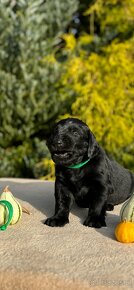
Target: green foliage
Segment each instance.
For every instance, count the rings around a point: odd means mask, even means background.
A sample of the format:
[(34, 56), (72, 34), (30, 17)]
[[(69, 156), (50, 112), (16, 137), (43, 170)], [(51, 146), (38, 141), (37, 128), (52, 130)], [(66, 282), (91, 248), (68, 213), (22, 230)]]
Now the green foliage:
[(52, 62), (51, 57), (53, 54), (54, 46), (57, 42), (57, 37), (60, 35), (67, 24), (76, 8), (77, 1), (55, 1), (49, 0), (45, 1), (41, 0), (35, 1), (31, 0), (29, 1), (21, 0), (16, 2), (12, 8), (12, 1), (0, 2), (0, 29), (1, 33), (0, 44), (0, 104), (1, 108), (0, 125), (0, 134), (1, 138), (0, 145), (6, 147), (18, 141), (23, 141), (24, 138), (27, 139), (35, 134), (38, 136), (38, 132), (43, 129), (48, 129), (49, 121), (57, 115), (61, 109), (62, 100), (60, 100), (56, 90), (55, 85), (62, 72), (61, 65), (53, 58)]
[(85, 16), (89, 16), (90, 22), (89, 21), (90, 32), (91, 34), (95, 32), (96, 34), (96, 26), (99, 26), (99, 37), (101, 42), (106, 43), (118, 37), (121, 40), (129, 38), (133, 34), (134, 20), (134, 1), (125, 0), (119, 1), (121, 0), (96, 0), (93, 5), (92, 2), (90, 6), (84, 13)]
[[(113, 0), (79, 1), (79, 11), (77, 10), (78, 0), (45, 0), (22, 0), (14, 1), (6, 0), (0, 2), (0, 106), (1, 110), (0, 121), (0, 176), (12, 176), (39, 177), (44, 175), (46, 179), (52, 179), (54, 175), (54, 167), (47, 149), (42, 139), (45, 139), (54, 121), (70, 115), (78, 117), (87, 123), (96, 135), (97, 139), (110, 155), (114, 156), (123, 165), (133, 170), (134, 141), (134, 79), (133, 75), (134, 67), (133, 56), (134, 40), (133, 36), (134, 16), (134, 0)], [(67, 31), (71, 31), (73, 14), (82, 26), (76, 39), (72, 33), (63, 33)], [(65, 46), (61, 47), (61, 34)]]
[[(66, 74), (64, 74), (61, 81), (64, 86), (64, 95), (71, 93), (73, 97), (72, 100), (73, 101), (71, 115), (78, 117), (87, 123), (94, 133), (99, 141), (108, 153), (114, 157), (125, 166), (133, 170), (134, 170), (134, 162), (133, 158), (134, 154), (134, 81), (133, 73), (134, 69), (133, 55), (134, 39), (132, 35), (128, 33), (129, 37), (127, 40), (116, 39), (106, 45), (106, 42), (96, 42), (96, 35), (83, 34), (76, 40), (73, 35), (68, 35), (62, 36), (66, 42), (64, 50), (64, 54), (66, 53), (67, 60), (65, 64), (66, 68)], [(133, 8), (129, 5), (129, 1), (108, 1), (98, 0), (91, 6), (87, 12), (87, 15), (94, 12), (97, 18), (101, 19), (101, 28), (102, 32), (107, 30), (112, 31), (113, 27), (116, 27), (116, 31), (127, 34), (134, 21), (133, 12)], [(126, 7), (127, 11), (125, 17), (126, 21), (123, 27), (124, 16), (123, 12)]]
[[(13, 1), (8, 0), (4, 1), (0, 1), (0, 106), (1, 110), (0, 119), (0, 148), (2, 156), (1, 169), (0, 175), (2, 176), (7, 174), (11, 176), (21, 175), (21, 167), (23, 163), (24, 156), (27, 156), (32, 147), (35, 137), (45, 138), (51, 124), (55, 119), (59, 113), (67, 111), (64, 104), (64, 99), (60, 98), (57, 89), (57, 82), (60, 78), (62, 73), (62, 65), (58, 63), (54, 56), (55, 49), (58, 44), (60, 36), (71, 19), (74, 12), (77, 8), (77, 0), (67, 0), (66, 2), (62, 0), (28, 0), (30, 1), (23, 0)], [(34, 159), (34, 154), (30, 153)], [(37, 161), (35, 157), (34, 163)], [(7, 167), (11, 169), (6, 170)]]
[(14, 146), (5, 148), (0, 148), (0, 176), (3, 177), (21, 177), (38, 178), (43, 175), (46, 175), (47, 172), (44, 167), (39, 167), (38, 165), (40, 161), (41, 160), (47, 157), (50, 158), (50, 153), (49, 155), (44, 141), (40, 141), (38, 138), (34, 138), (33, 140), (29, 142), (25, 141), (20, 145), (16, 147)]

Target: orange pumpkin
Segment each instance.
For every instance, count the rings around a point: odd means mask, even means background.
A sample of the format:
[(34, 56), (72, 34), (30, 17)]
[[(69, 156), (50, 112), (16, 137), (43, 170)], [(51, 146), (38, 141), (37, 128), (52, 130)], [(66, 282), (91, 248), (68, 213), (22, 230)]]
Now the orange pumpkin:
[(116, 226), (115, 230), (115, 234), (116, 238), (119, 242), (126, 243), (130, 243), (134, 242), (134, 223), (132, 222), (126, 221), (122, 221)]

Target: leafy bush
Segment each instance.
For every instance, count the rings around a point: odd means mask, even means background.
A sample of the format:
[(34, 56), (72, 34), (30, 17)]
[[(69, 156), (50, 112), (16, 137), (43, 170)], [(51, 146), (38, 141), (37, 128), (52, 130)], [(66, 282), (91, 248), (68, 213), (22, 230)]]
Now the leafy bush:
[[(84, 14), (91, 16), (94, 12), (94, 22), (95, 23), (95, 16), (100, 23), (100, 33), (99, 37), (95, 34), (83, 34), (76, 40), (72, 34), (62, 36), (66, 43), (63, 53), (66, 54), (67, 60), (65, 64), (66, 68), (66, 72), (63, 76), (61, 82), (64, 85), (63, 94), (66, 95), (70, 92), (74, 98), (72, 106), (71, 115), (78, 117), (88, 124), (96, 136), (98, 140), (108, 153), (115, 158), (127, 168), (134, 170), (134, 163), (133, 159), (134, 153), (134, 97), (134, 79), (133, 74), (134, 68), (133, 55), (134, 40), (133, 36), (130, 32), (134, 23), (133, 10), (133, 5), (130, 5), (129, 1), (116, 1), (118, 0), (109, 1), (97, 0)], [(108, 30), (111, 34), (113, 30), (115, 35), (113, 41), (108, 42)], [(122, 13), (126, 10), (126, 14)]]
[[(134, 82), (133, 73), (134, 69), (133, 56), (134, 39), (133, 34), (134, 16), (134, 0), (113, 0), (79, 1), (79, 11), (77, 0), (45, 0), (23, 0), (13, 1), (7, 0), (0, 2), (0, 103), (1, 110), (0, 121), (0, 176), (35, 177), (45, 176), (46, 179), (52, 179), (54, 175), (54, 165), (50, 159), (50, 155), (43, 141), (46, 137), (54, 121), (69, 116), (78, 117), (88, 124), (106, 151), (126, 167), (134, 170), (134, 163), (133, 159), (134, 151), (134, 105)], [(70, 31), (72, 31), (71, 23), (73, 14), (76, 20), (81, 24), (81, 17), (86, 19), (86, 30), (83, 25), (76, 38)], [(63, 33), (68, 25), (67, 33)], [(89, 5), (89, 9), (84, 10)]]
[(6, 149), (0, 148), (0, 176), (5, 177), (21, 177), (38, 178), (43, 175), (46, 175), (46, 171), (44, 167), (39, 170), (38, 167), (38, 163), (43, 159), (47, 157), (50, 158), (50, 155), (47, 149), (44, 141), (40, 141), (38, 138), (34, 138), (33, 140), (29, 142), (25, 141), (20, 145), (16, 146), (8, 147)]
[(0, 137), (1, 165), (0, 176), (25, 176), (25, 166), (29, 163), (27, 173), (27, 177), (33, 175), (29, 170), (29, 166), (32, 167), (39, 160), (39, 156), (32, 151), (33, 145), (35, 142), (34, 138), (38, 139), (40, 145), (40, 139), (45, 139), (51, 125), (60, 113), (66, 111), (65, 100), (58, 94), (57, 83), (62, 74), (62, 65), (55, 59), (54, 54), (56, 48), (59, 42), (59, 37), (63, 32), (66, 26), (71, 19), (74, 12), (77, 8), (77, 0), (55, 0), (57, 1), (49, 0), (23, 0), (13, 1), (8, 0), (4, 1), (0, 1), (0, 90), (0, 106), (1, 110), (0, 119)]

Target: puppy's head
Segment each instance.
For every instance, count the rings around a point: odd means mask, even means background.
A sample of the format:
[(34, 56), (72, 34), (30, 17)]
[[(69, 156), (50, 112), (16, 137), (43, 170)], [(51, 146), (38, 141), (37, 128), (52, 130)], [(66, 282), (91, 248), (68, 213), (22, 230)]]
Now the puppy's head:
[(72, 165), (77, 164), (90, 158), (90, 159), (94, 157), (97, 153), (98, 145), (93, 134), (89, 129), (87, 125), (80, 120), (76, 118), (68, 118), (62, 120), (55, 124), (55, 125), (47, 141), (47, 145), (50, 151), (53, 161), (57, 164), (68, 166)]

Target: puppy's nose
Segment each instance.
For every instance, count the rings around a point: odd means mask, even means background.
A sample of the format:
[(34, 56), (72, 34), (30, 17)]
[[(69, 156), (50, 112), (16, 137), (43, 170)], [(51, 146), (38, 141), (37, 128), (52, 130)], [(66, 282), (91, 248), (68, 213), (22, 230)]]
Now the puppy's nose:
[(58, 147), (61, 147), (63, 144), (61, 140), (58, 140), (57, 145), (58, 143)]

